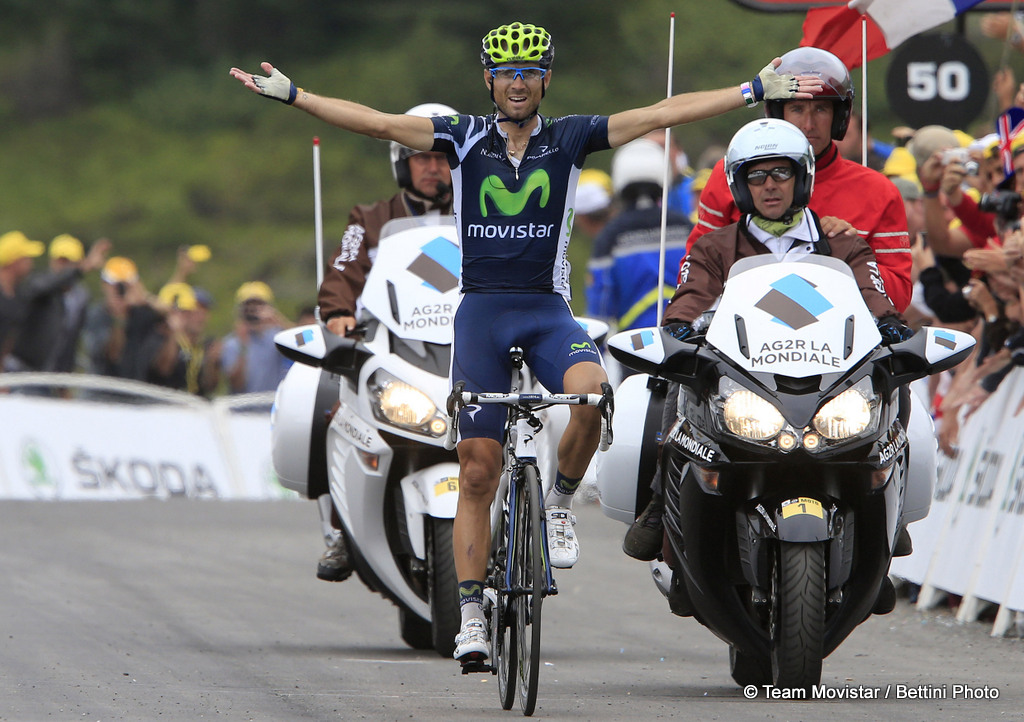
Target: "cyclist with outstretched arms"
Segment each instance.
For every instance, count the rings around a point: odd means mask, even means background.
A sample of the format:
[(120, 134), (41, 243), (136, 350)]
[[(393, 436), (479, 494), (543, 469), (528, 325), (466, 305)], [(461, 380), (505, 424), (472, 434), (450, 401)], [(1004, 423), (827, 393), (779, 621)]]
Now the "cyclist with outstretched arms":
[[(455, 319), (451, 379), (465, 382), (465, 391), (507, 392), (511, 376), (508, 349), (518, 345), (537, 379), (552, 393), (599, 394), (607, 377), (596, 347), (571, 314), (567, 252), (578, 176), (588, 154), (622, 145), (653, 130), (708, 118), (768, 98), (810, 98), (822, 87), (818, 78), (778, 75), (775, 58), (752, 82), (735, 87), (676, 95), (652, 105), (605, 116), (542, 117), (537, 111), (552, 79), (553, 46), (549, 32), (530, 24), (514, 23), (494, 29), (482, 39), (483, 80), (495, 109), (489, 116), (456, 115), (431, 119), (386, 113), (348, 101), (316, 95), (298, 88), (270, 63), (262, 63), (267, 78), (233, 68), (230, 73), (254, 92), (288, 103), (345, 130), (397, 142), (412, 149), (445, 152), (452, 171), (453, 195), (462, 255), (461, 300)], [(468, 406), (459, 417), (460, 499), (454, 526), (454, 550), (463, 622), (454, 656), (462, 662), (486, 660), (489, 650), (482, 593), (491, 546), (489, 510), (499, 482), (504, 414), (500, 405)], [(573, 529), (572, 498), (599, 443), (601, 415), (597, 407), (575, 405), (558, 448), (558, 468), (553, 487), (545, 500), (551, 566), (569, 568), (576, 562), (580, 550)]]

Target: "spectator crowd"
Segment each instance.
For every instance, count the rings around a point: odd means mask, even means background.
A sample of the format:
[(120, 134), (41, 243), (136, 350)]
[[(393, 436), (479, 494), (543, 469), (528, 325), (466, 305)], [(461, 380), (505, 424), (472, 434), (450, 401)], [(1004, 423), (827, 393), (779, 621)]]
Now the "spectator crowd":
[[(214, 301), (209, 291), (188, 282), (195, 269), (212, 257), (208, 247), (200, 245), (180, 248), (172, 275), (155, 294), (144, 285), (135, 262), (126, 256), (111, 255), (112, 242), (100, 238), (87, 249), (79, 239), (64, 233), (48, 243), (31, 239), (17, 229), (0, 235), (0, 368), (5, 373), (34, 372), (81, 372), (143, 382), (208, 397), (221, 393), (274, 391), (287, 370), (288, 362), (275, 351), (273, 335), (294, 324), (274, 306), (274, 294), (266, 282), (253, 281), (242, 284), (235, 295), (236, 310), (233, 331), (220, 339), (210, 331), (209, 318)], [(39, 260), (48, 255), (45, 269)], [(97, 294), (88, 290), (99, 283)], [(88, 278), (98, 272), (97, 282)]]

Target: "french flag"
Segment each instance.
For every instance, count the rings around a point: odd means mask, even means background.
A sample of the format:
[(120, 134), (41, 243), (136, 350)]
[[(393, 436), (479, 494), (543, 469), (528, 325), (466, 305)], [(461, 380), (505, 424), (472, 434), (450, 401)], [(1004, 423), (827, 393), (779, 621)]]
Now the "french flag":
[(803, 27), (804, 37), (799, 45), (816, 47), (834, 52), (850, 69), (861, 65), (861, 17), (866, 14), (867, 59), (871, 60), (884, 55), (909, 38), (951, 20), (984, 0), (851, 0), (848, 4), (835, 7), (823, 7), (809, 10)]

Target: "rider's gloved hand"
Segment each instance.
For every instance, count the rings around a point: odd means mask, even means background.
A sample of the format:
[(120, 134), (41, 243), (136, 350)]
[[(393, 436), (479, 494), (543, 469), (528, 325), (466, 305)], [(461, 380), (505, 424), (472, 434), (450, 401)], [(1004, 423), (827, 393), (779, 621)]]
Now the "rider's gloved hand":
[[(285, 75), (275, 68), (271, 67), (269, 71), (269, 77), (252, 74), (252, 81), (262, 96), (280, 101), (290, 105), (294, 102), (298, 94), (302, 89), (295, 86), (293, 82)], [(268, 64), (264, 64), (265, 71)]]
[(694, 334), (692, 326), (688, 323), (682, 322), (670, 323), (664, 325), (663, 328), (666, 332), (674, 338), (681, 341), (685, 340), (689, 338), (693, 338)]
[(798, 91), (799, 83), (795, 76), (787, 73), (778, 74), (774, 61), (766, 65), (749, 84), (745, 83), (741, 88), (747, 105), (752, 106), (763, 100), (782, 100), (794, 98)]
[(882, 344), (889, 345), (907, 340), (914, 335), (914, 330), (905, 324), (896, 315), (887, 315), (877, 320), (877, 324), (878, 330), (882, 337)]

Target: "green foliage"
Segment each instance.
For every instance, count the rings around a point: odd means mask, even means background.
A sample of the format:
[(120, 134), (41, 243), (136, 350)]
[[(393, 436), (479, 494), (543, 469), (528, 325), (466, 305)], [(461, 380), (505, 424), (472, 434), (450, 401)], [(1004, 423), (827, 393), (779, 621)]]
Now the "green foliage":
[[(734, 85), (751, 77), (773, 56), (799, 44), (803, 14), (753, 12), (726, 0), (674, 3), (665, 0), (529, 2), (455, 0), (439, 3), (381, 0), (373, 4), (308, 0), (225, 0), (185, 3), (174, 0), (51, 0), (1, 0), (0, 62), (6, 70), (0, 89), (0, 147), (6, 172), (0, 178), (0, 232), (16, 228), (43, 240), (68, 231), (88, 241), (105, 236), (114, 240), (115, 252), (135, 258), (149, 287), (157, 289), (170, 274), (178, 246), (205, 242), (214, 255), (191, 279), (215, 295), (214, 331), (229, 330), (234, 289), (245, 280), (269, 281), (289, 315), (315, 297), (315, 252), (313, 238), (312, 137), (322, 139), (325, 255), (337, 245), (351, 206), (393, 194), (386, 143), (346, 133), (244, 90), (226, 71), (233, 65), (257, 71), (260, 60), (271, 60), (305, 88), (397, 113), (424, 101), (446, 102), (463, 112), (486, 113), (491, 109), (478, 63), (479, 39), (492, 26), (518, 19), (547, 26), (557, 43), (553, 84), (544, 106), (546, 114), (607, 113), (659, 101), (666, 92), (669, 14), (676, 11), (674, 89), (676, 93)], [(751, 112), (740, 110), (674, 131), (693, 162), (708, 143), (724, 143)], [(870, 84), (875, 132), (899, 124), (884, 108), (884, 61), (875, 61)], [(582, 276), (590, 246), (579, 242), (571, 249), (578, 309), (582, 304)], [(594, 167), (609, 168), (610, 152), (593, 157)]]

